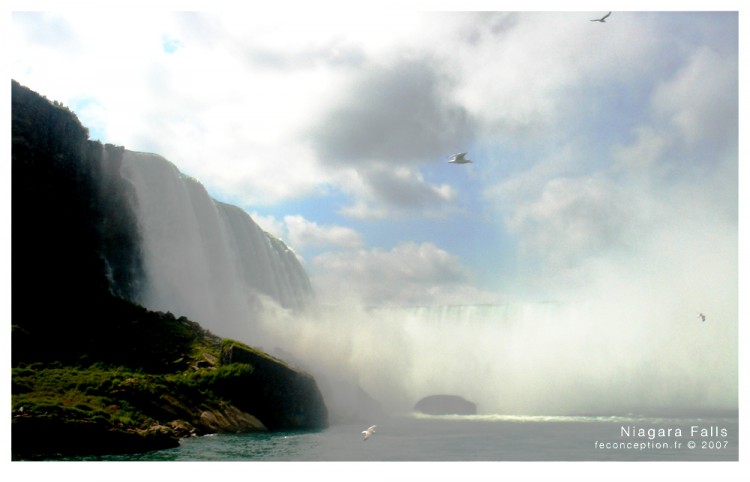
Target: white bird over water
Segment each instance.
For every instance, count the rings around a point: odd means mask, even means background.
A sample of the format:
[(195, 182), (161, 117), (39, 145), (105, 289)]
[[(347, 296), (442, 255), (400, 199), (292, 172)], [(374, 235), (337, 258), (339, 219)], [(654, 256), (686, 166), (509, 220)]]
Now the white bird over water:
[(607, 18), (611, 15), (612, 12), (611, 11), (602, 17), (598, 19), (593, 19), (589, 21), (595, 22), (598, 22), (605, 23)]
[(376, 433), (376, 425), (372, 425), (368, 429), (361, 432), (363, 435), (363, 441), (368, 439), (372, 434)]
[(473, 162), (470, 160), (465, 158), (465, 157), (467, 153), (463, 152), (464, 153), (459, 153), (452, 156), (450, 160), (447, 162), (451, 163), (462, 164), (469, 163)]

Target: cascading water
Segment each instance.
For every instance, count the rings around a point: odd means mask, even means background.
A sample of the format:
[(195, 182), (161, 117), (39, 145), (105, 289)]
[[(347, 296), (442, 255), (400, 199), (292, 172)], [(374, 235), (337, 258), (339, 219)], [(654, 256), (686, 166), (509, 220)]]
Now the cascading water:
[[(312, 372), (319, 381), (334, 420), (337, 412), (355, 414), (363, 405), (362, 389), (390, 411), (409, 411), (420, 398), (435, 394), (457, 394), (475, 403), (480, 414), (522, 414), (563, 415), (586, 413), (608, 415), (651, 410), (736, 410), (737, 392), (737, 330), (736, 291), (715, 289), (709, 293), (694, 278), (670, 277), (668, 282), (623, 269), (569, 298), (591, 300), (584, 302), (539, 303), (393, 308), (367, 308), (360, 306), (315, 307), (308, 277), (294, 254), (283, 243), (262, 231), (242, 209), (212, 200), (200, 183), (180, 173), (174, 165), (156, 155), (125, 152), (121, 172), (134, 186), (137, 218), (141, 229), (145, 278), (141, 301), (146, 307), (188, 316), (219, 335), (237, 338), (295, 363)], [(711, 322), (701, 322), (687, 304), (711, 307)], [(718, 269), (716, 279), (733, 274), (719, 263), (701, 265), (706, 274)]]
[(284, 308), (299, 309), (312, 298), (312, 289), (307, 275), (293, 252), (282, 242), (266, 233), (240, 208), (215, 201), (198, 181), (184, 175), (170, 162), (157, 155), (125, 151), (121, 173), (135, 187), (135, 208), (142, 236), (145, 279), (141, 302), (148, 308), (187, 316), (222, 336), (239, 336), (248, 334), (248, 324), (261, 305), (261, 297), (269, 297)]
[[(737, 394), (736, 324), (717, 322), (726, 314), (717, 312), (715, 326), (708, 326), (694, 316), (655, 307), (623, 306), (615, 300), (604, 302), (535, 303), (523, 302), (489, 305), (365, 308), (354, 306), (321, 307), (316, 313), (307, 312), (305, 316), (275, 316), (264, 319), (264, 347), (280, 346), (299, 357), (321, 379), (350, 380), (392, 411), (409, 411), (420, 398), (436, 394), (456, 394), (476, 403), (479, 414), (553, 415), (695, 412), (736, 409)], [(334, 409), (339, 402), (344, 410), (353, 411), (351, 390), (341, 385), (342, 400), (326, 399)]]

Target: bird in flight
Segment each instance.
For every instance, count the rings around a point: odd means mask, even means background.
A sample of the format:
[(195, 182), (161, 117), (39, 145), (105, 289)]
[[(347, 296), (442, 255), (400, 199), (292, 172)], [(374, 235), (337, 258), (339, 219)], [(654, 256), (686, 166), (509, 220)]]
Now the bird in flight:
[(611, 11), (602, 17), (598, 19), (593, 19), (589, 21), (595, 22), (598, 22), (605, 23), (607, 18), (611, 15), (612, 12)]
[(447, 162), (451, 163), (460, 164), (471, 163), (472, 161), (468, 159), (465, 158), (466, 154), (464, 151), (463, 153), (459, 153), (452, 156), (451, 159)]
[(363, 435), (363, 441), (368, 439), (372, 434), (376, 433), (376, 425), (372, 425), (368, 429), (361, 432)]
[(705, 322), (706, 318), (706, 317), (703, 313), (699, 313), (698, 317), (703, 321), (701, 322)]

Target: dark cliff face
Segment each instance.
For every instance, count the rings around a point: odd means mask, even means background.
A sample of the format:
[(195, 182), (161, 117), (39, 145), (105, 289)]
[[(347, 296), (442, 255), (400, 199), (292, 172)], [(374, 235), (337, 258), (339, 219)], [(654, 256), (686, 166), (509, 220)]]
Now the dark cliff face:
[[(142, 272), (137, 224), (130, 205), (132, 194), (118, 174), (122, 148), (88, 141), (88, 133), (73, 113), (61, 106), (12, 81), (12, 209), (12, 297), (13, 325), (38, 335), (47, 334), (51, 341), (59, 341), (78, 327), (85, 328), (99, 322), (97, 314), (113, 295), (135, 301)], [(48, 351), (52, 348), (46, 345), (41, 351)]]
[[(328, 427), (328, 413), (323, 398), (313, 377), (263, 353), (259, 353), (237, 343), (224, 343), (221, 354), (221, 364), (244, 363), (254, 366), (255, 371), (241, 382), (222, 387), (216, 391), (232, 400), (239, 408), (255, 415), (270, 429), (307, 428), (314, 429)], [(245, 397), (245, 393), (255, 393), (263, 396), (255, 397)]]
[(327, 426), (327, 409), (312, 377), (246, 348), (229, 348), (222, 355), (220, 339), (184, 317), (149, 311), (137, 304), (143, 276), (143, 264), (132, 189), (119, 173), (124, 148), (89, 141), (87, 131), (69, 110), (12, 81), (12, 393), (13, 413), (12, 442), (15, 457), (58, 454), (137, 452), (173, 446), (177, 437), (197, 433), (294, 428), (319, 428)]
[(129, 185), (119, 174), (124, 148), (88, 140), (88, 130), (82, 126), (75, 115), (63, 106), (50, 101), (13, 81), (12, 86), (12, 201), (13, 259), (19, 261), (14, 274), (14, 284), (25, 282), (31, 290), (43, 283), (42, 274), (55, 283), (45, 285), (67, 293), (76, 290), (70, 283), (72, 274), (76, 274), (75, 281), (99, 290), (106, 289), (123, 298), (132, 300), (136, 299), (142, 268), (138, 227), (132, 207), (134, 193)]

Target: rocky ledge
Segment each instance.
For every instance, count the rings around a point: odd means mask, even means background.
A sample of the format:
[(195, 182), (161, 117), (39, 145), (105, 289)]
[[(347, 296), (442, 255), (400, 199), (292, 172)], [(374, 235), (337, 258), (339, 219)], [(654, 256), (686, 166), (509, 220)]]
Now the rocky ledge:
[[(230, 399), (241, 409), (254, 414), (271, 430), (295, 428), (305, 428), (314, 429), (328, 427), (328, 411), (315, 380), (310, 374), (294, 368), (286, 363), (267, 354), (236, 342), (229, 342), (222, 345), (221, 364), (248, 364), (254, 367), (253, 373), (237, 383), (227, 384), (217, 389), (217, 393)], [(253, 393), (257, 395), (249, 398), (246, 393)]]
[[(111, 454), (137, 453), (176, 447), (181, 438), (220, 432), (243, 432), (325, 428), (328, 424), (328, 411), (314, 377), (281, 360), (234, 340), (217, 338), (187, 319), (125, 306), (123, 311), (134, 317), (133, 321), (116, 328), (121, 333), (129, 332), (131, 322), (139, 326), (141, 348), (136, 359), (145, 363), (146, 353), (164, 354), (170, 346), (174, 349), (165, 360), (136, 366), (119, 363), (96, 362), (87, 366), (58, 362), (20, 362), (12, 371), (12, 456), (14, 460), (45, 459)], [(28, 334), (21, 333), (15, 339), (21, 347)], [(110, 343), (108, 353), (113, 357), (118, 348)], [(178, 347), (173, 346), (179, 339), (185, 342)]]

